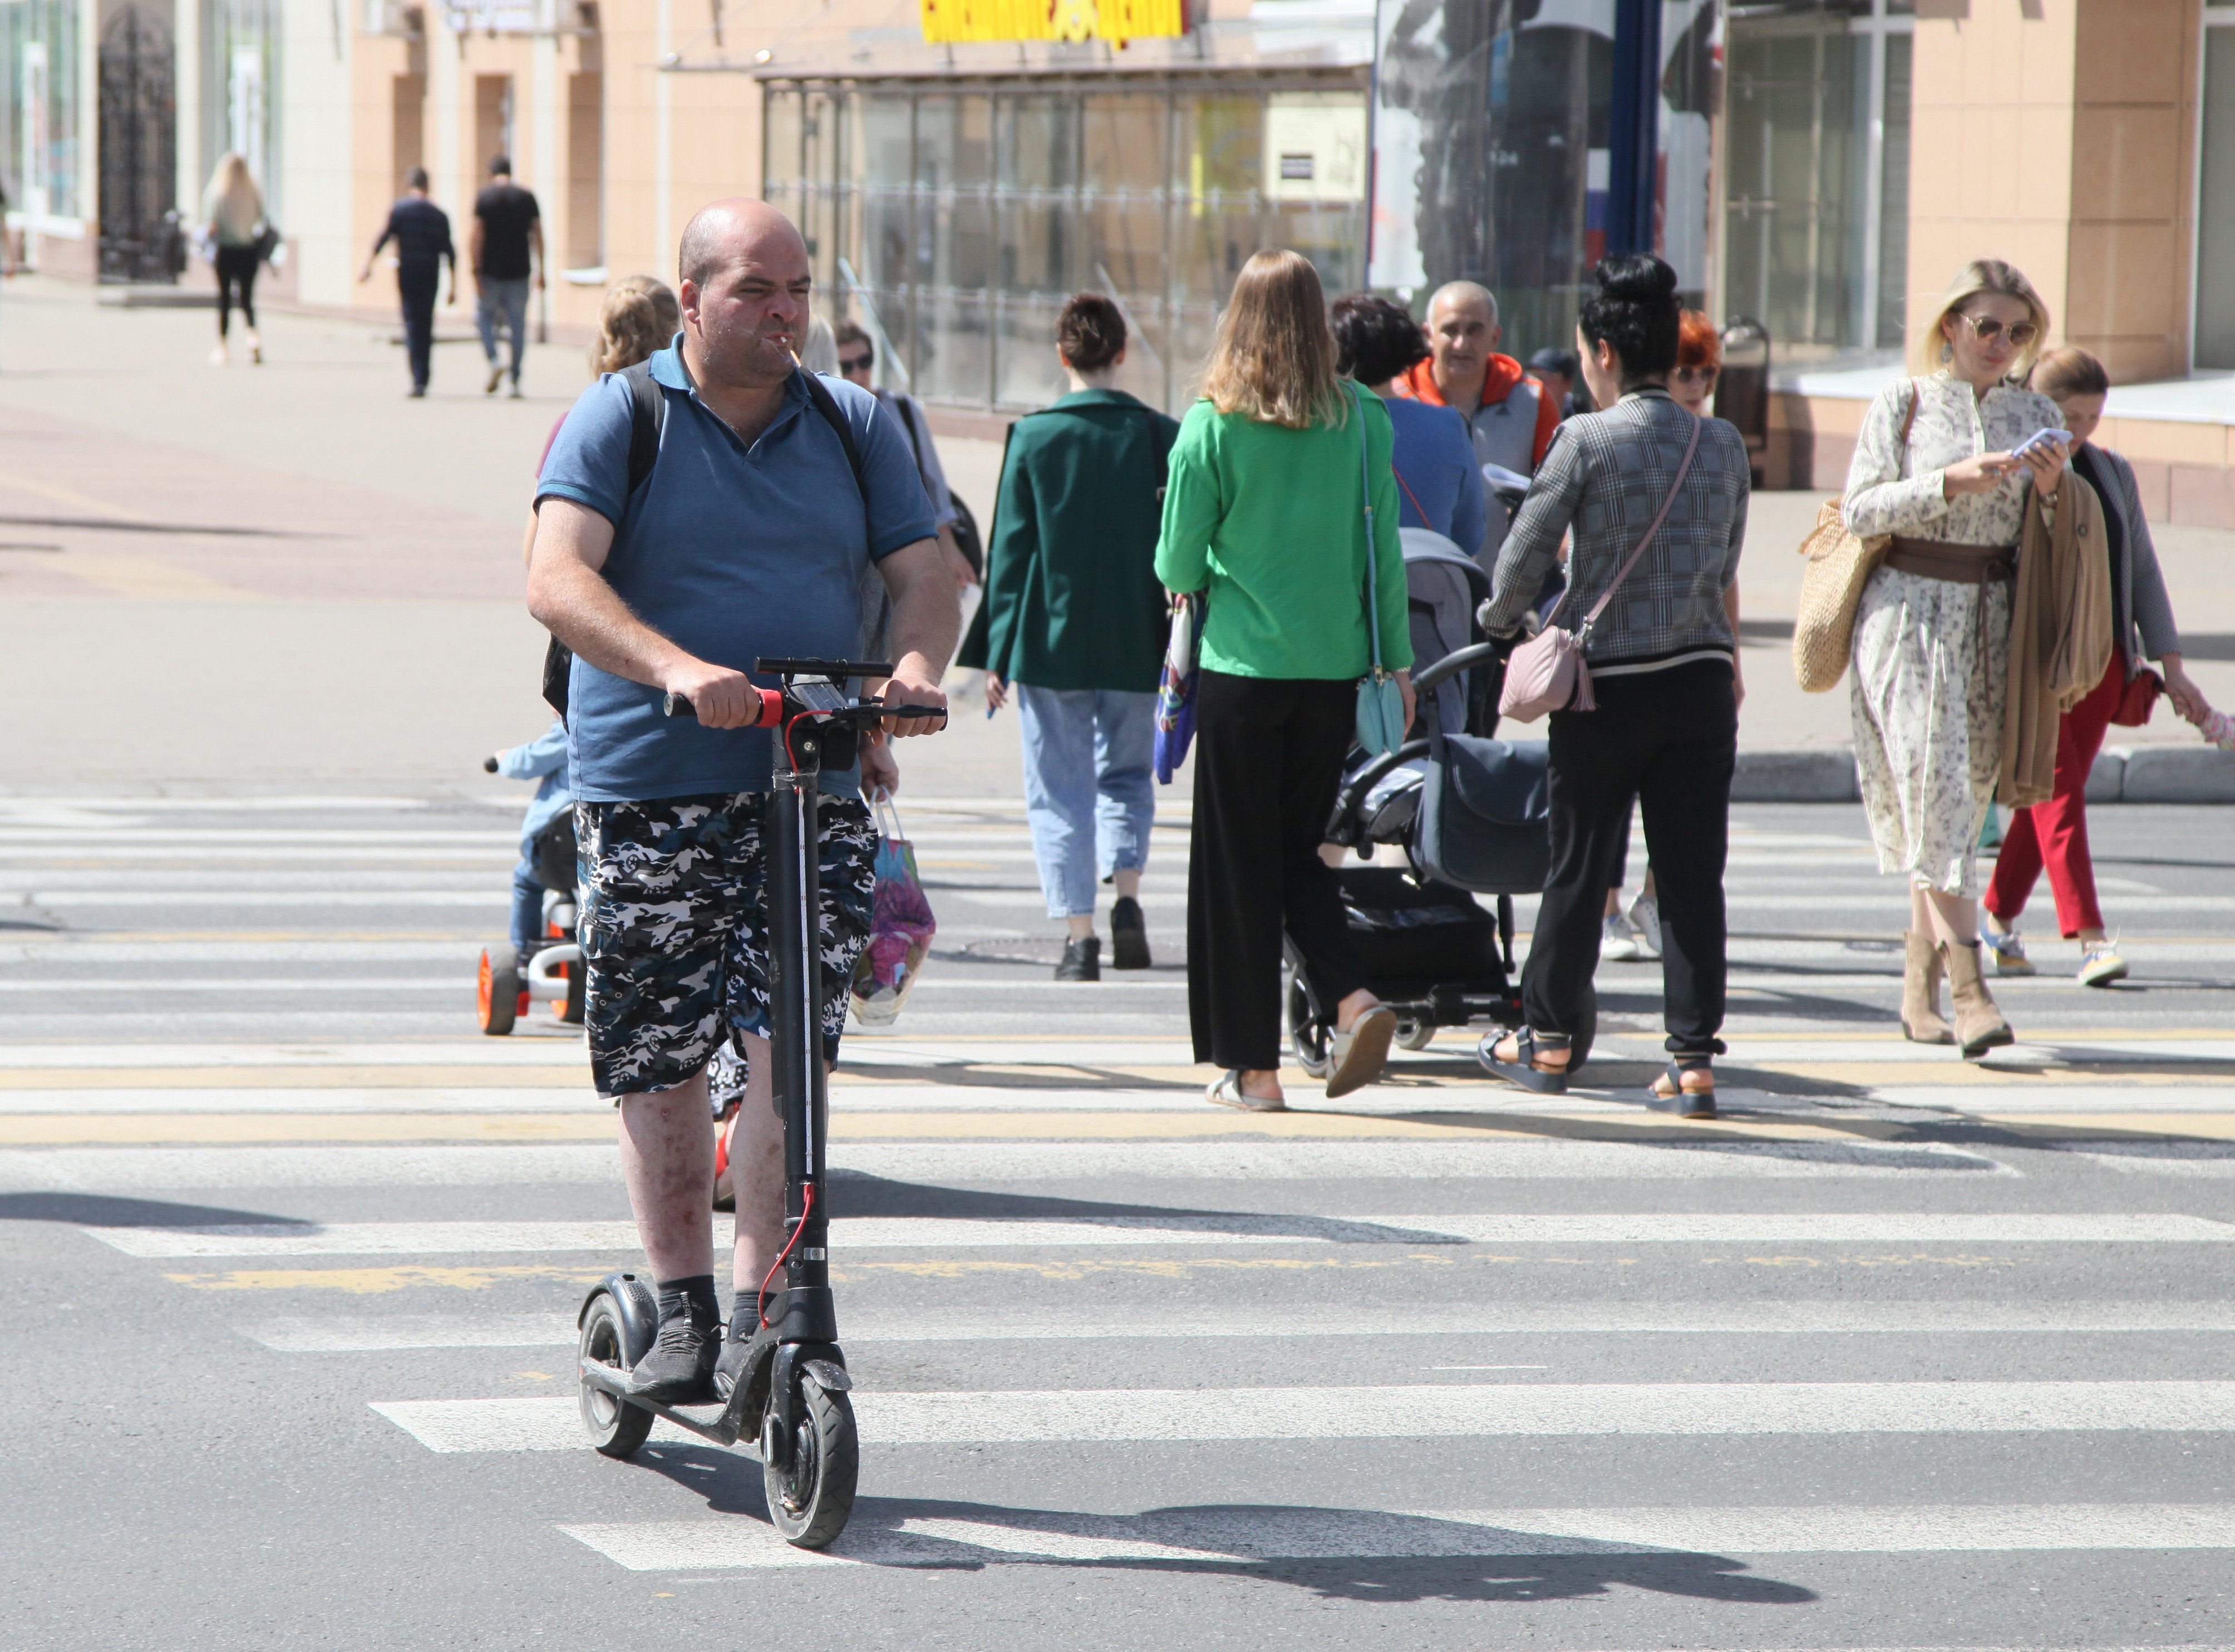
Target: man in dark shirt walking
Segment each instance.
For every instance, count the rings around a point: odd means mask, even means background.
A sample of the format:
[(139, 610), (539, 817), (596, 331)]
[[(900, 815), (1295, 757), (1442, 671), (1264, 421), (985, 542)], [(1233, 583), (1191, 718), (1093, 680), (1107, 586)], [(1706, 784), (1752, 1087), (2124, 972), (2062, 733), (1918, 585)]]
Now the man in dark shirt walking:
[(509, 331), (511, 341), (511, 397), (521, 397), (521, 375), (527, 342), (525, 326), (530, 283), (540, 289), (544, 285), (542, 239), (538, 203), (533, 193), (513, 183), (509, 159), (501, 154), (489, 161), (490, 184), (478, 193), (468, 250), (476, 286), (478, 329), (489, 369), (484, 393), (494, 394), (505, 376), (497, 351), (497, 326), (501, 318)]
[(429, 176), (423, 167), (413, 167), (407, 176), (408, 193), (396, 203), (360, 273), (360, 283), (370, 280), (374, 259), (392, 239), (397, 249), (397, 279), (412, 378), (411, 397), (424, 397), (429, 379), (435, 307), (442, 263), (449, 263), (451, 279), (449, 304), (456, 304), (456, 256), (448, 215), (428, 198)]

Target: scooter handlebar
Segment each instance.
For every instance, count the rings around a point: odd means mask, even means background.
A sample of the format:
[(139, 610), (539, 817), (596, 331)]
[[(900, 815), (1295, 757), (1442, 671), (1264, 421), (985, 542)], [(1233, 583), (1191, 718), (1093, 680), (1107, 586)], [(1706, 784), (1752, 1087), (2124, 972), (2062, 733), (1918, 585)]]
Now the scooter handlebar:
[[(753, 722), (744, 726), (757, 727), (772, 727), (781, 724), (783, 714), (783, 695), (780, 690), (756, 687), (752, 691), (759, 698), (759, 711)], [(669, 692), (663, 698), (663, 714), (667, 717), (684, 716), (696, 718), (696, 707), (686, 696)]]
[[(946, 708), (915, 705), (885, 705), (874, 703), (863, 703), (846, 707), (842, 713), (823, 713), (838, 720), (860, 723), (880, 721), (887, 718), (935, 719), (942, 725), (948, 720)], [(750, 727), (775, 727), (783, 721), (783, 693), (778, 690), (755, 688), (761, 703), (760, 714)], [(669, 692), (663, 698), (663, 715), (696, 717), (696, 708), (687, 697)]]

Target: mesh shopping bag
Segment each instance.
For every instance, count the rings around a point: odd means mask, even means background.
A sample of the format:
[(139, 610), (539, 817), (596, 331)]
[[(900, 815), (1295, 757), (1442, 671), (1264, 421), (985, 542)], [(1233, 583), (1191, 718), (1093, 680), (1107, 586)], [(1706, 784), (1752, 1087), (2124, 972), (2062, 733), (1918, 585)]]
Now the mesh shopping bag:
[(917, 872), (913, 846), (904, 836), (889, 790), (880, 787), (870, 799), (881, 836), (875, 860), (876, 884), (869, 938), (856, 964), (850, 987), (850, 1006), (856, 1023), (865, 1026), (888, 1026), (896, 1019), (926, 961), (936, 924)]

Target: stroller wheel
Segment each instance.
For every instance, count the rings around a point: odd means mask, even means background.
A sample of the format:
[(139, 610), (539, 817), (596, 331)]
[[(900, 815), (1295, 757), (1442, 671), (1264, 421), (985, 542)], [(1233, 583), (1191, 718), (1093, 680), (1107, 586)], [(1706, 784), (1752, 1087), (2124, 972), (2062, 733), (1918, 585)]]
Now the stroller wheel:
[(1299, 1064), (1314, 1080), (1324, 1080), (1334, 1069), (1331, 1027), (1321, 1018), (1298, 970), (1291, 978), (1287, 992), (1287, 1014), (1292, 1049)]
[(1416, 1052), (1428, 1049), (1433, 1042), (1437, 1031), (1436, 1025), (1400, 1019), (1394, 1040), (1399, 1048)]

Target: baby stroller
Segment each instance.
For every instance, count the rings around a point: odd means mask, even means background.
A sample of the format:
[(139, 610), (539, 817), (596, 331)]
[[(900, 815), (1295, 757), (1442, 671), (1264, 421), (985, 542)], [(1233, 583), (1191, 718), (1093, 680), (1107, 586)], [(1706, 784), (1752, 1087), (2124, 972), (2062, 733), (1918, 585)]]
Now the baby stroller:
[(576, 934), (579, 908), (576, 861), (577, 847), (572, 810), (554, 817), (534, 838), (530, 860), (537, 881), (544, 886), (542, 917), (546, 938), (522, 967), (510, 940), (484, 947), (480, 960), (477, 986), (479, 1019), (483, 1032), (495, 1037), (508, 1034), (535, 999), (552, 1000), (560, 1020), (579, 1026), (585, 1016), (585, 974)]
[[(1541, 891), (1550, 866), (1547, 746), (1542, 742), (1507, 742), (1491, 738), (1508, 644), (1486, 641), (1473, 616), (1489, 593), (1487, 574), (1442, 535), (1403, 529), (1415, 659), (1435, 662), (1415, 674), (1418, 737), (1378, 759), (1355, 758), (1331, 814), (1327, 840), (1351, 849), (1389, 843), (1404, 849), (1406, 867), (1347, 866), (1336, 873), (1353, 941), (1370, 989), (1398, 1013), (1399, 1047), (1425, 1050), (1439, 1027), (1485, 1021), (1504, 1029), (1520, 1026), (1512, 896)], [(1321, 1078), (1333, 1068), (1334, 1006), (1321, 1003), (1293, 945), (1286, 1013), (1293, 1052), (1309, 1075)], [(1572, 1039), (1571, 1071), (1587, 1058), (1596, 1032), (1595, 996)], [(1494, 914), (1473, 897), (1495, 895)]]

